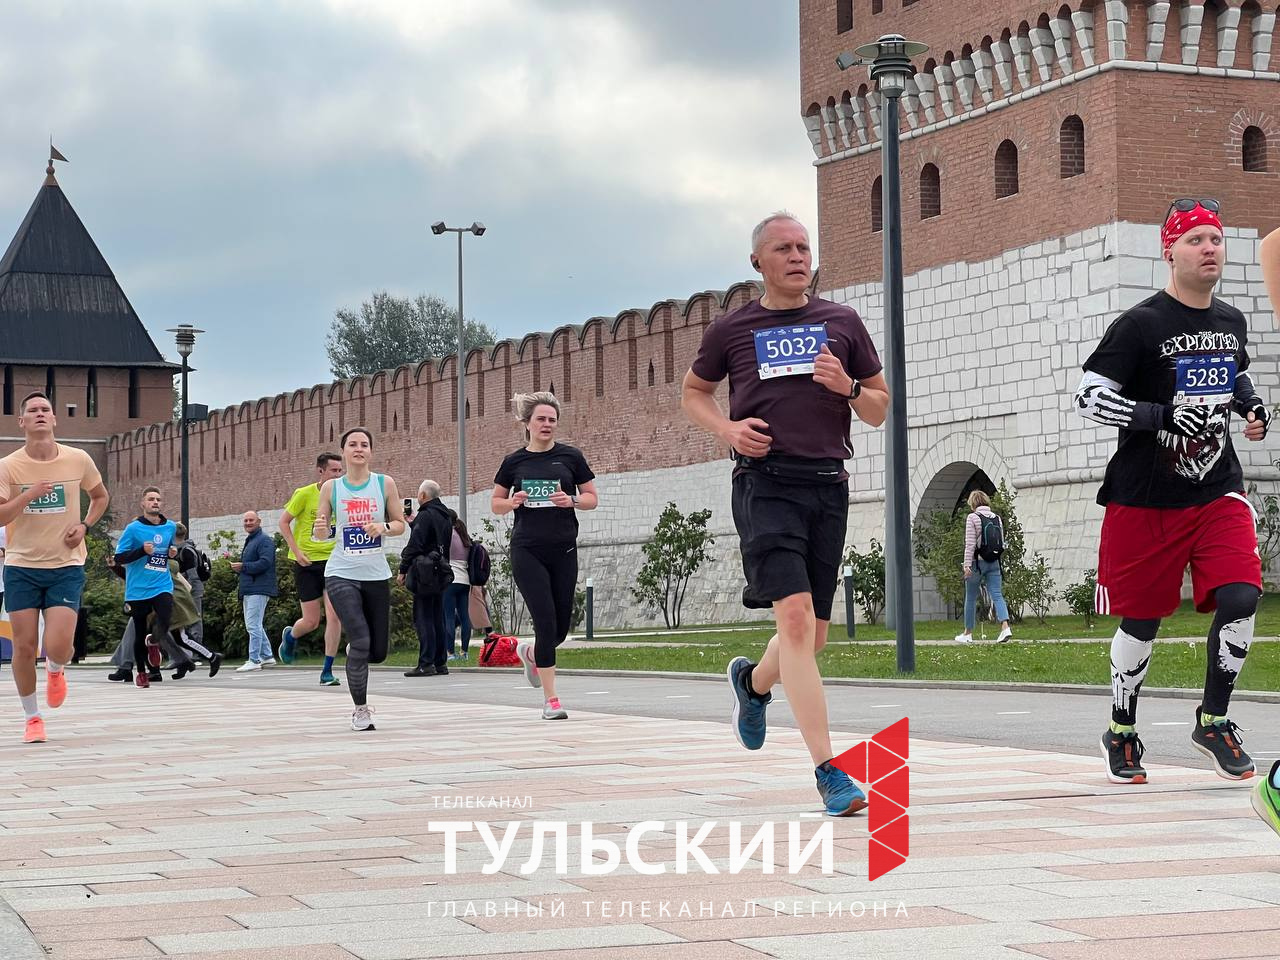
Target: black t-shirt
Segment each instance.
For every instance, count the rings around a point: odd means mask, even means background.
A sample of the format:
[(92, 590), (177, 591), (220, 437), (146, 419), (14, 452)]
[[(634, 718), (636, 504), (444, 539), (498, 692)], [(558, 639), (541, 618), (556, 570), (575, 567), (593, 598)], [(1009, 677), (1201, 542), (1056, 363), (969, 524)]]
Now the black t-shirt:
[[(843, 461), (853, 455), (849, 435), (853, 415), (848, 400), (814, 381), (811, 372), (787, 375), (784, 371), (764, 371), (761, 360), (768, 360), (756, 332), (819, 324), (824, 327), (828, 348), (840, 360), (849, 376), (860, 381), (878, 374), (883, 366), (862, 321), (852, 308), (812, 296), (804, 307), (791, 310), (766, 309), (757, 299), (709, 324), (691, 368), (694, 375), (711, 383), (729, 378), (730, 418), (736, 421), (755, 416), (767, 422), (772, 439), (771, 454), (809, 459)], [(777, 342), (769, 352), (790, 351), (792, 344)]]
[(557, 507), (547, 501), (549, 496), (557, 488), (572, 496), (577, 493), (578, 486), (593, 480), (595, 476), (579, 449), (557, 441), (549, 451), (534, 453), (523, 447), (504, 458), (495, 477), (495, 484), (507, 488), (511, 494), (523, 489), (530, 493), (530, 500), (514, 511), (513, 545), (556, 546), (573, 546), (576, 542), (578, 526), (577, 510)]
[(1168, 405), (1192, 402), (1211, 408), (1207, 430), (1191, 440), (1162, 431), (1120, 429), (1118, 446), (1108, 465), (1096, 502), (1149, 507), (1178, 508), (1205, 504), (1231, 491), (1243, 490), (1242, 471), (1230, 437), (1231, 402), (1236, 375), (1249, 368), (1246, 319), (1239, 310), (1215, 298), (1208, 309), (1191, 308), (1162, 291), (1131, 308), (1115, 320), (1083, 367), (1120, 383), (1120, 393), (1128, 399)]

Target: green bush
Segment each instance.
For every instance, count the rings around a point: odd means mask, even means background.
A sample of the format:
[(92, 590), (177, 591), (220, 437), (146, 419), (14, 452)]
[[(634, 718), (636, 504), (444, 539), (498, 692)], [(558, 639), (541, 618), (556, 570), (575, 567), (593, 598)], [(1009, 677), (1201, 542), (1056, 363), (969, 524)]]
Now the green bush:
[(1095, 617), (1096, 585), (1096, 569), (1086, 571), (1083, 581), (1072, 584), (1065, 588), (1062, 594), (1062, 598), (1072, 613), (1082, 615), (1085, 619), (1086, 628), (1092, 628)]
[(885, 558), (882, 544), (874, 538), (870, 542), (870, 549), (865, 553), (859, 553), (855, 546), (850, 546), (844, 558), (844, 564), (851, 567), (855, 602), (860, 606), (863, 612), (864, 623), (877, 624), (885, 606)]

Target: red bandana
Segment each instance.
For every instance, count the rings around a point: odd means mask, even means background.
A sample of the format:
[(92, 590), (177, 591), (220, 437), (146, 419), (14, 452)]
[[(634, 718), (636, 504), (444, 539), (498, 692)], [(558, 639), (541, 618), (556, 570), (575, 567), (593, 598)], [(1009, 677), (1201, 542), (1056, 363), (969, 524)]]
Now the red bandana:
[(1197, 204), (1196, 208), (1185, 212), (1174, 209), (1163, 226), (1161, 232), (1162, 252), (1166, 252), (1179, 238), (1193, 228), (1204, 225), (1211, 225), (1222, 231), (1222, 224), (1218, 215)]

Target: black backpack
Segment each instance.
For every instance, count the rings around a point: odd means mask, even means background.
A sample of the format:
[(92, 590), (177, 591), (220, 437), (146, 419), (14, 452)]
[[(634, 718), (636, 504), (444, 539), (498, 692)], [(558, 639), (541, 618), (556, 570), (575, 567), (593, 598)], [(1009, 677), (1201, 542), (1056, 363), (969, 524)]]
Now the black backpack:
[(470, 585), (483, 587), (487, 584), (490, 578), (491, 569), (490, 556), (482, 544), (474, 541), (468, 551), (467, 565), (468, 569), (468, 578)]
[(413, 560), (406, 575), (406, 585), (411, 592), (420, 596), (437, 596), (442, 594), (448, 586), (452, 584), (455, 575), (446, 555), (437, 547), (424, 555), (420, 555)]
[(195, 567), (195, 571), (197, 576), (200, 581), (204, 582), (210, 579), (212, 572), (212, 567), (211, 560), (205, 551), (197, 549), (197, 561)]
[(997, 562), (1001, 557), (1005, 548), (1001, 519), (995, 514), (978, 514), (980, 523), (977, 551), (979, 557), (989, 562)]

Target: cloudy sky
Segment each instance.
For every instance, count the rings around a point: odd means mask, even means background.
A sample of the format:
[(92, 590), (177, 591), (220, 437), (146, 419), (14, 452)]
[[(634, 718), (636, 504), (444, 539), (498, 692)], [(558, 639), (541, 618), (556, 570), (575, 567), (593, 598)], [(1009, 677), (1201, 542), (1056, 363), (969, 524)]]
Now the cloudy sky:
[(192, 399), (218, 406), (330, 379), (323, 344), (335, 308), (357, 305), (375, 289), (456, 297), (455, 240), (430, 235), (428, 224), (485, 222), (490, 232), (466, 243), (467, 313), (510, 337), (728, 284), (748, 276), (747, 236), (758, 217), (781, 206), (815, 220), (815, 175), (798, 108), (798, 5), (787, 0), (117, 0), (7, 0), (0, 64), (0, 232), (6, 245), (40, 186), (49, 135), (72, 162), (59, 168), (58, 179), (163, 352), (175, 357), (166, 327), (188, 321), (210, 331), (198, 344)]

